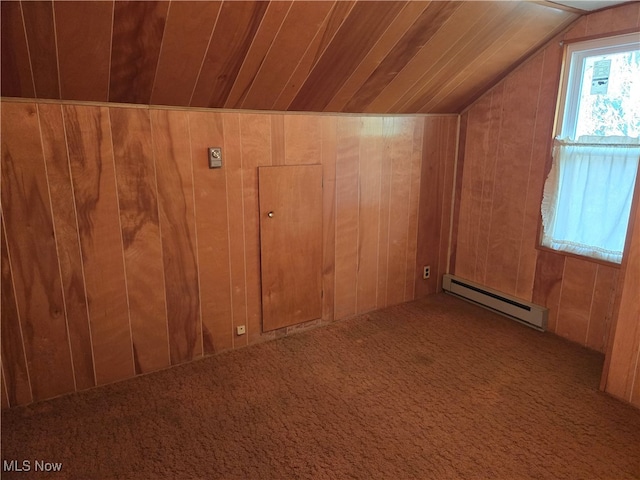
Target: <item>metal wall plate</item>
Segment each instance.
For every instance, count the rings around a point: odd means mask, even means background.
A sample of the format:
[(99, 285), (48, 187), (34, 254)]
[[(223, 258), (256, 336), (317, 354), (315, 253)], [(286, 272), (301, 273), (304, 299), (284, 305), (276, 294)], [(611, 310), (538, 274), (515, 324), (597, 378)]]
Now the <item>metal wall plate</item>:
[(222, 156), (220, 147), (208, 147), (208, 160), (210, 169), (217, 168), (222, 168)]

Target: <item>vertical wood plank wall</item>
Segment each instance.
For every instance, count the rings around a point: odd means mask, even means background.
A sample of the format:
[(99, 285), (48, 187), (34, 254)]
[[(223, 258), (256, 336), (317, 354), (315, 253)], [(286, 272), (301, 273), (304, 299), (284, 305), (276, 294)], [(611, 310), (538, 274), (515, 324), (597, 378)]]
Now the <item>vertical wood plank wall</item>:
[(550, 309), (549, 330), (563, 337), (601, 352), (605, 352), (620, 268), (536, 249), (543, 184), (548, 170), (556, 102), (562, 57), (561, 41), (597, 35), (603, 35), (640, 27), (640, 4), (634, 3), (582, 17), (570, 30), (552, 40), (539, 52), (480, 98), (461, 115), (461, 130), (465, 135), (458, 171), (462, 176), (457, 186), (456, 199), (455, 237), (452, 244), (452, 271), (457, 275), (529, 301), (543, 305)]
[[(2, 214), (0, 251), (2, 258), (2, 365), (3, 405), (15, 406), (111, 382), (287, 334), (288, 329), (261, 334), (261, 309), (257, 166), (322, 163), (324, 182), (323, 243), (323, 321), (337, 320), (436, 291), (437, 283), (422, 284), (420, 262), (429, 261), (433, 272), (443, 272), (443, 238), (448, 238), (452, 184), (455, 146), (458, 116), (346, 116), (243, 113), (2, 101)], [(209, 170), (206, 159), (209, 145), (223, 148), (223, 169)], [(235, 336), (236, 325), (246, 325), (247, 335)]]
[(636, 197), (635, 214), (630, 223), (629, 243), (621, 271), (621, 285), (618, 302), (616, 306), (617, 313), (617, 320), (608, 351), (603, 378), (604, 382), (603, 388), (608, 392), (640, 408), (640, 304), (638, 297), (640, 286), (640, 198)]

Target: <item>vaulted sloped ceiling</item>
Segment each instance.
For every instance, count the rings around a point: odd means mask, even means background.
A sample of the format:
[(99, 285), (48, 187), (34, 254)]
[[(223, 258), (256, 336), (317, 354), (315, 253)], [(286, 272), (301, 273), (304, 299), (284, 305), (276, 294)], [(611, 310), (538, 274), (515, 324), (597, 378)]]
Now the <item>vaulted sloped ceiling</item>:
[(2, 53), (1, 90), (2, 96), (180, 106), (325, 112), (418, 113), (459, 112), (518, 62), (580, 15), (548, 2), (492, 1), (170, 1), (54, 1), (2, 1)]

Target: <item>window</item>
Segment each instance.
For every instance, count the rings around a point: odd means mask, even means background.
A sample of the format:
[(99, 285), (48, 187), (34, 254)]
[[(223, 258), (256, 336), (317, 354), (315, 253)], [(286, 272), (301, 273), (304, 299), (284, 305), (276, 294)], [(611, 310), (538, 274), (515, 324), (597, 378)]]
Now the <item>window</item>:
[(554, 143), (552, 167), (545, 184), (542, 208), (542, 246), (615, 263), (621, 263), (640, 154), (640, 33), (570, 44), (566, 49), (565, 70), (561, 84), (557, 134)]

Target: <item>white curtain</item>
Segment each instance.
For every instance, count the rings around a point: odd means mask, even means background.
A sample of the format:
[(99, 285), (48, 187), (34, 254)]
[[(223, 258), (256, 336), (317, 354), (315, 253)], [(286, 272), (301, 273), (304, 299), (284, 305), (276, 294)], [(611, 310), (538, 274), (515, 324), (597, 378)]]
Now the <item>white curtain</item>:
[(634, 187), (640, 155), (640, 140), (627, 137), (580, 137), (578, 141), (555, 140), (552, 168), (545, 184), (542, 208), (543, 228), (542, 245), (557, 250), (565, 251), (621, 264)]

